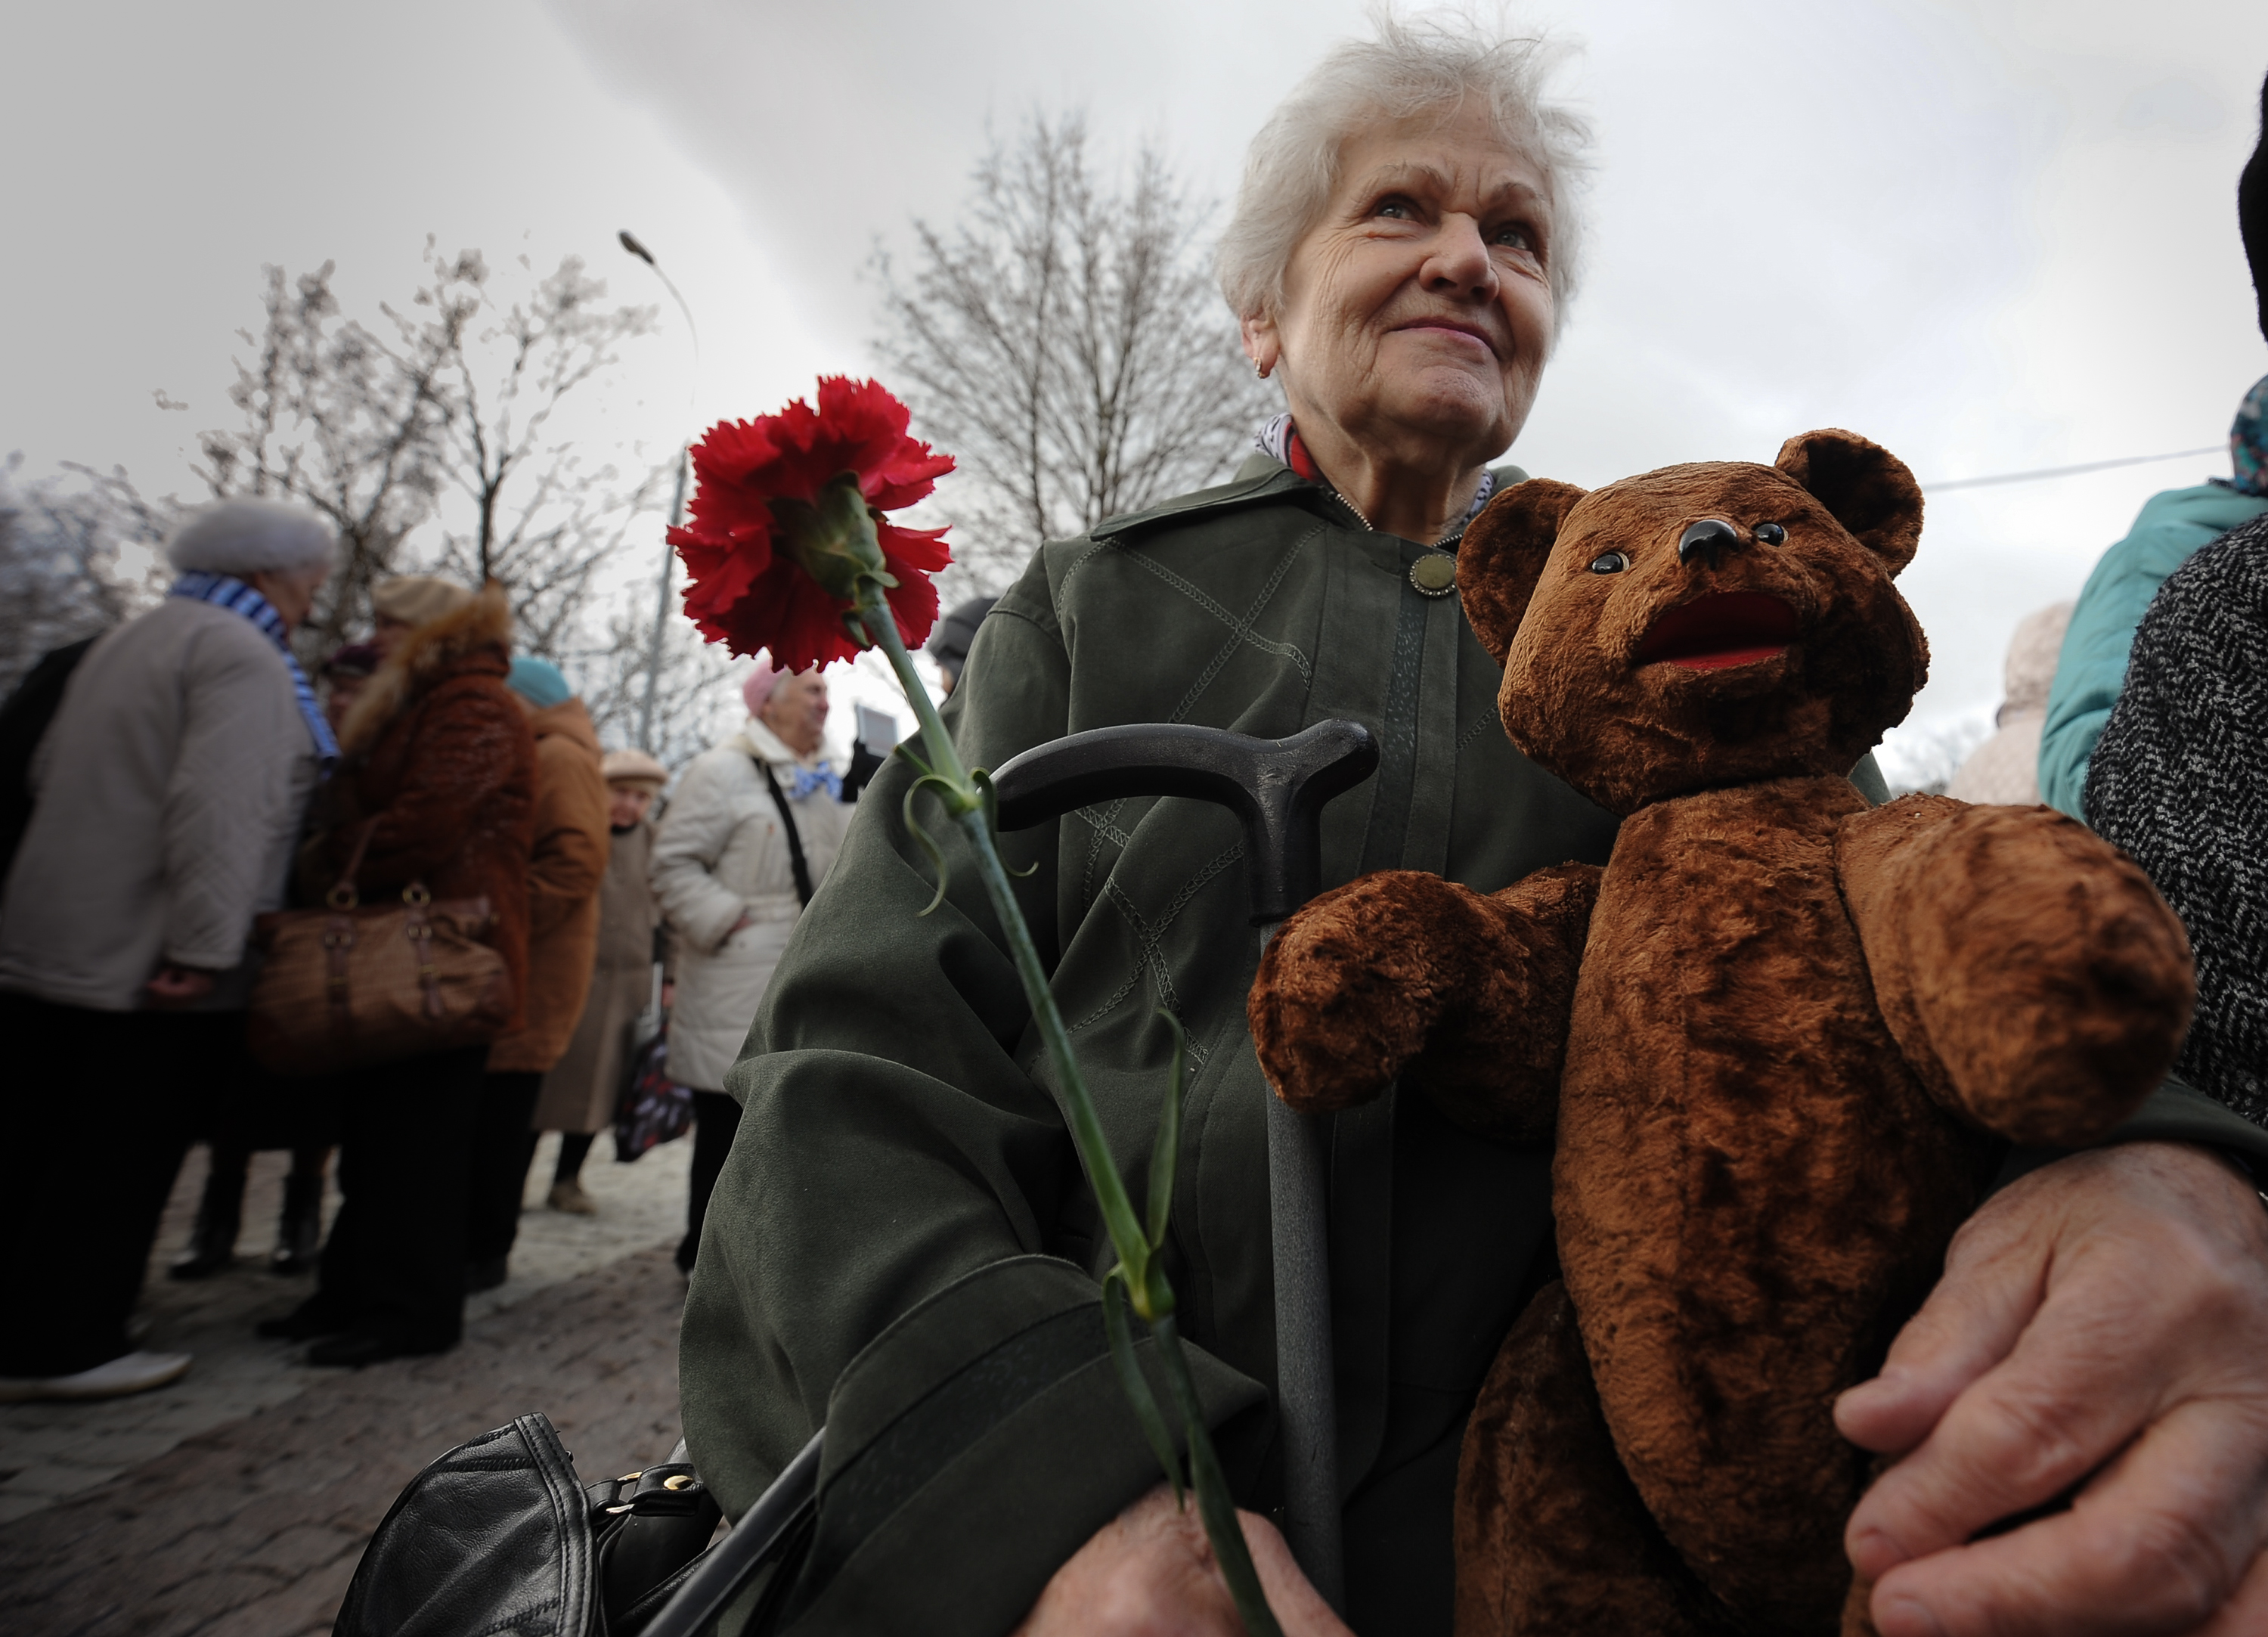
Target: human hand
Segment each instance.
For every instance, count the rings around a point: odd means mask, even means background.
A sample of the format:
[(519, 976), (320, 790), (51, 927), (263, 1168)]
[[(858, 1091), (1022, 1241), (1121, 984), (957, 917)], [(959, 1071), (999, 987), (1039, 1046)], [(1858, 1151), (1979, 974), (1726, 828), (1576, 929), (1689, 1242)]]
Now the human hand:
[[(1160, 1484), (1108, 1523), (1057, 1571), (1012, 1637), (1235, 1637), (1243, 1631), (1225, 1581), (1218, 1569), (1192, 1495), (1186, 1508), (1177, 1508), (1171, 1490)], [(1238, 1516), (1264, 1594), (1286, 1637), (1353, 1637), (1301, 1573), (1276, 1527), (1259, 1515), (1240, 1510)]]
[(173, 1009), (188, 1006), (210, 995), (217, 978), (210, 972), (170, 962), (160, 965), (145, 984), (146, 1004), (156, 1009)]
[[(1870, 1608), (1881, 1637), (2235, 1637), (2268, 1628), (2268, 1213), (2250, 1184), (2217, 1155), (2178, 1143), (2138, 1143), (2070, 1156), (2021, 1178), (1984, 1205), (1955, 1238), (1940, 1286), (1892, 1346), (1882, 1375), (1843, 1394), (1835, 1409), (1838, 1428), (1861, 1448), (1902, 1458), (1876, 1481), (1852, 1515), (1845, 1543), (1859, 1577), (1875, 1582)], [(2007, 1532), (1977, 1539), (1991, 1525), (2069, 1498), (2069, 1505)]]

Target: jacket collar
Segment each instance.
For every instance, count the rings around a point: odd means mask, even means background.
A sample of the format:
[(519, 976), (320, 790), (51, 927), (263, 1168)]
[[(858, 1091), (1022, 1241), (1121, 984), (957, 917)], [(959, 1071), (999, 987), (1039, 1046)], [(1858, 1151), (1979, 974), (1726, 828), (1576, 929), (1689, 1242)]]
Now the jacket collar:
[(750, 716), (727, 744), (777, 766), (817, 768), (824, 763), (824, 745), (809, 758), (799, 757), (758, 719)]
[[(1328, 485), (1303, 477), (1268, 454), (1256, 451), (1247, 456), (1229, 483), (1174, 498), (1148, 509), (1107, 519), (1091, 531), (1090, 537), (1129, 543), (1164, 525), (1280, 502), (1297, 505), (1336, 525), (1359, 524)], [(1510, 463), (1491, 468), (1495, 474), (1497, 492), (1528, 478), (1527, 471)]]

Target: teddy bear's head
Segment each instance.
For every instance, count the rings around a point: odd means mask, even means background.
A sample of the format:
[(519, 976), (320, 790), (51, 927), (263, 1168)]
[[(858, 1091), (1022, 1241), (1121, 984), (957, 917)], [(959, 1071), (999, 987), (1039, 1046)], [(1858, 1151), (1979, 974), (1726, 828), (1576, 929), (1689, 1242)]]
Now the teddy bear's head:
[(1469, 622), (1506, 671), (1498, 704), (1507, 734), (1525, 754), (1609, 810), (1625, 815), (1655, 800), (1698, 789), (1798, 774), (1845, 774), (1907, 712), (1926, 674), (1926, 643), (1891, 580), (1916, 550), (1923, 513), (1919, 487), (1904, 464), (1873, 442), (1831, 429), (1791, 438), (1772, 466), (1719, 461), (1666, 468), (1587, 491), (1548, 479), (1521, 482), (1496, 497), (1468, 531), (1459, 549), (1458, 581)]

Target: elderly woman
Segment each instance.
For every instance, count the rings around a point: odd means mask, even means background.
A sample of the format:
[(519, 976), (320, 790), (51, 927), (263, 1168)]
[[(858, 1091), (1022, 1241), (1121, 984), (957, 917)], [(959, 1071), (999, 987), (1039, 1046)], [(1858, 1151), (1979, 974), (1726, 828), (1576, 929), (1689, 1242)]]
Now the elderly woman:
[(274, 502), (232, 499), (194, 512), (166, 547), (178, 579), (164, 602), (97, 641), (74, 672), (33, 763), (36, 806), (0, 902), (0, 1029), (10, 1043), (4, 1175), (14, 1225), (0, 1250), (0, 1399), (104, 1397), (158, 1385), (188, 1369), (188, 1355), (135, 1350), (124, 1332), (166, 1199), (190, 1137), (240, 1061), (251, 974), (246, 946), (254, 915), (282, 904), (293, 844), (310, 792), (337, 746), (287, 643), (328, 575), (334, 535), (314, 513)]
[[(1464, 623), (1453, 574), (1460, 530), (1513, 468), (1489, 465), (1521, 432), (1574, 281), (1580, 125), (1539, 101), (1542, 51), (1395, 22), (1329, 55), (1257, 136), (1220, 265), (1255, 368), (1281, 383), (1290, 411), (1231, 482), (1047, 544), (983, 623), (946, 714), (969, 761), (986, 767), (1068, 731), (1176, 719), (1278, 737), (1330, 717), (1364, 721), (1383, 748), (1378, 774), (1324, 815), (1325, 881), (1403, 866), (1493, 891), (1541, 866), (1608, 857), (1614, 821), (1515, 754), (1497, 721), (1498, 670)], [(795, 1632), (1232, 1632), (1234, 1620), (1192, 1523), (1175, 1515), (1107, 1361), (1096, 1280), (1113, 1261), (1000, 936), (965, 856), (948, 851), (949, 900), (922, 918), (936, 876), (899, 815), (913, 773), (899, 758), (878, 778), (728, 1079), (745, 1111), (683, 1319), (681, 1373), (692, 1456), (737, 1513), (825, 1420), (827, 1486), (784, 1621)], [(1887, 1633), (2080, 1628), (2109, 1600), (2139, 1611), (2127, 1630), (2189, 1630), (2257, 1549), (2268, 1413), (2244, 1351), (2268, 1346), (2268, 1220), (2224, 1161), (2163, 1143), (2044, 1165), (1980, 1212), (1886, 1377), (1845, 1399), (1845, 1429), (1871, 1449), (1916, 1453), (1874, 1488), (1852, 1537)], [(1275, 1503), (1268, 1408), (1275, 1374), (1263, 1102), (1243, 1005), (1256, 961), (1233, 819), (1191, 802), (1119, 800), (1005, 838), (1028, 917), (1120, 1164), (1138, 1191), (1175, 1041), (1159, 1007), (1184, 1025), (1190, 1078), (1168, 1252), (1200, 1392), (1243, 1503)], [(1361, 1633), (1447, 1633), (1453, 1621), (1452, 1502), (1463, 1423), (1501, 1338), (1550, 1264), (1549, 1151), (1475, 1139), (1408, 1096), (1337, 1116), (1330, 1146), (1330, 1237), (1347, 1619)], [(2052, 1500), (2139, 1433), (2151, 1460), (2096, 1481), (2088, 1504), (2171, 1546), (2110, 1557), (2071, 1518), (2036, 1523), (1973, 1550), (1963, 1544), (1994, 1522)], [(1246, 1523), (1288, 1631), (1342, 1630), (1257, 1516)], [(2213, 1460), (2178, 1496), (2149, 1474), (2191, 1420)], [(2185, 1128), (2263, 1151), (2237, 1120)], [(2025, 1410), (2064, 1429), (2050, 1447), (2026, 1434)]]
[(669, 1079), (693, 1090), (696, 1113), (686, 1234), (676, 1253), (678, 1266), (689, 1274), (702, 1240), (706, 1207), (740, 1116), (724, 1083), (797, 919), (836, 857), (850, 810), (842, 803), (842, 780), (822, 758), (823, 726), (828, 712), (828, 687), (817, 669), (792, 675), (762, 660), (741, 689), (748, 718), (740, 729), (689, 763), (652, 840), (652, 889), (674, 937), (677, 961), (666, 1066)]

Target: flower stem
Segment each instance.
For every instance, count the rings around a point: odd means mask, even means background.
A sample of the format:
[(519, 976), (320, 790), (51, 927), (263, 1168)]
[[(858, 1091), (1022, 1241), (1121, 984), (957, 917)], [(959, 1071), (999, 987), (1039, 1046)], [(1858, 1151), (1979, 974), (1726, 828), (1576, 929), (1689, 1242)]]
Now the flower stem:
[(1260, 1585), (1180, 1342), (1172, 1289), (1156, 1257), (1163, 1238), (1146, 1236), (1118, 1170), (1084, 1080), (1049, 981), (997, 848), (987, 791), (967, 768), (907, 654), (897, 624), (878, 589), (862, 601), (857, 617), (872, 642), (886, 654), (916, 713), (935, 788), (967, 837), (1042, 1037), (1057, 1073), (1072, 1136), (1126, 1279), (1129, 1299), (1150, 1326), (1187, 1434), (1190, 1472), (1203, 1525), (1249, 1637), (1281, 1637)]
[[(968, 837), (1045, 1045), (1061, 1080), (1075, 1142), (1087, 1169), (1114, 1248), (1130, 1268), (1141, 1269), (1148, 1261), (1148, 1247), (1134, 1207), (1114, 1163), (1098, 1117), (1080, 1074), (1063, 1018), (997, 849), (983, 793), (968, 771), (907, 654), (895, 620), (878, 595), (859, 610), (861, 623), (886, 654), (914, 707), (932, 768), (954, 795), (947, 801), (956, 822)], [(1145, 1294), (1138, 1288), (1131, 1293), (1138, 1304)]]

